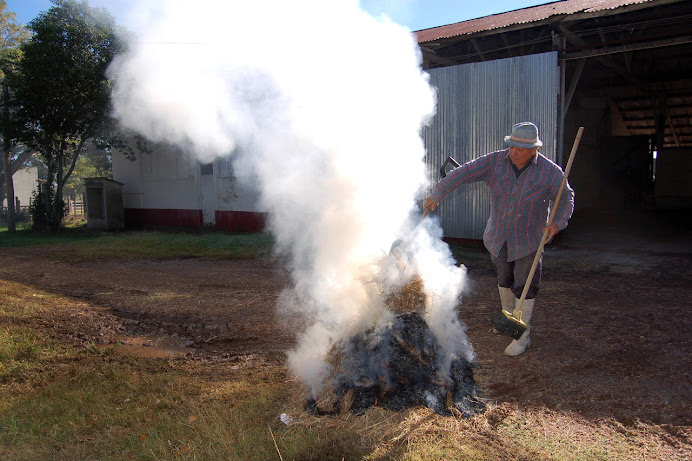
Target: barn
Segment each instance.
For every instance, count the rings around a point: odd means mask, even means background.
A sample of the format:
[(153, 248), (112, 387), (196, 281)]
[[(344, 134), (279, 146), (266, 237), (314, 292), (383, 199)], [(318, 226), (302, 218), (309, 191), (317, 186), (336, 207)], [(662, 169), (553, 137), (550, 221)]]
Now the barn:
[[(586, 129), (569, 179), (577, 195), (575, 220), (582, 216), (607, 216), (615, 220), (624, 213), (651, 210), (683, 211), (692, 207), (692, 28), (692, 2), (681, 0), (564, 0), (414, 32), (422, 52), (423, 65), (438, 93), (438, 113), (423, 132), (432, 181), (436, 180), (441, 166), (450, 155), (460, 163), (504, 147), (503, 139), (515, 122), (530, 120), (538, 124), (544, 144), (541, 152), (563, 166), (579, 126)], [(157, 145), (152, 153), (140, 155), (134, 162), (116, 154), (113, 159), (113, 178), (122, 183), (126, 226), (212, 227), (232, 231), (257, 231), (263, 227), (265, 216), (258, 204), (253, 178), (236, 176), (228, 158), (201, 163), (178, 149)], [(480, 239), (489, 213), (489, 196), (483, 184), (460, 189), (440, 207), (439, 214), (446, 238)]]
[[(516, 122), (528, 120), (538, 124), (544, 143), (542, 153), (564, 166), (579, 126), (586, 128), (569, 178), (577, 196), (574, 220), (593, 218), (615, 223), (646, 218), (643, 212), (655, 210), (682, 213), (692, 206), (692, 58), (692, 2), (677, 0), (564, 0), (415, 32), (424, 57), (424, 65), (440, 92), (438, 114), (424, 136), (433, 174), (449, 155), (462, 162), (504, 147), (503, 138)], [(462, 189), (445, 202), (440, 213), (446, 237), (480, 239), (488, 212), (488, 195), (484, 185)]]

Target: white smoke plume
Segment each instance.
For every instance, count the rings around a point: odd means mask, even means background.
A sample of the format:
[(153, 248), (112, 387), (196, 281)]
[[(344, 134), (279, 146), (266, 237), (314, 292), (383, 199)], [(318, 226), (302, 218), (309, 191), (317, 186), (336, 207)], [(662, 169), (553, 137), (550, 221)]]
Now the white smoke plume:
[[(449, 353), (472, 358), (473, 352), (455, 313), (465, 282), (464, 268), (455, 266), (438, 226), (432, 219), (417, 227), (417, 202), (426, 192), (426, 169), (420, 129), (435, 113), (435, 93), (420, 65), (420, 53), (410, 31), (382, 17), (375, 19), (360, 9), (357, 1), (291, 0), (211, 1), (170, 0), (136, 4), (143, 9), (132, 14), (141, 23), (130, 52), (117, 60), (108, 72), (115, 83), (114, 110), (124, 126), (151, 139), (179, 144), (205, 160), (232, 154), (236, 170), (259, 179), (262, 206), (269, 214), (269, 227), (276, 239), (278, 251), (288, 259), (294, 284), (282, 294), (280, 307), (307, 315), (311, 324), (289, 357), (289, 365), (307, 385), (318, 391), (325, 372), (324, 356), (331, 343), (350, 331), (358, 331), (388, 317), (375, 279), (384, 275), (389, 284), (402, 286), (413, 271), (421, 276), (429, 296), (428, 323)], [(407, 240), (406, 271), (391, 265), (385, 256), (395, 238)]]

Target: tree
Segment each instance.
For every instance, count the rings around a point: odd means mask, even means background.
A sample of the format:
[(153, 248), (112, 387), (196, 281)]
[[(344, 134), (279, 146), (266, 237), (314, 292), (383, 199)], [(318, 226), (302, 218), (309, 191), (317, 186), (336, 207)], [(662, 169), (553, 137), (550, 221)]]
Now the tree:
[(7, 212), (8, 230), (14, 233), (16, 229), (14, 207), (14, 187), (12, 178), (14, 173), (23, 165), (27, 155), (19, 156), (14, 163), (12, 151), (14, 142), (12, 112), (12, 105), (10, 101), (11, 91), (8, 87), (5, 76), (7, 72), (14, 68), (21, 55), (18, 47), (29, 37), (29, 33), (24, 26), (17, 23), (15, 13), (7, 10), (7, 3), (3, 0), (0, 3), (0, 76), (2, 91), (2, 112), (0, 118), (0, 131), (2, 135), (2, 144), (3, 160), (0, 165), (0, 205), (6, 195), (8, 208)]
[(15, 13), (7, 10), (7, 4), (5, 0), (0, 0), (0, 50), (4, 50), (16, 48), (29, 38), (29, 31), (22, 25), (17, 22)]
[(112, 164), (111, 155), (104, 150), (96, 149), (89, 149), (84, 151), (76, 163), (75, 167), (70, 178), (66, 183), (64, 189), (64, 194), (71, 197), (76, 198), (76, 196), (85, 194), (84, 179), (92, 177), (107, 177), (112, 178)]
[(17, 115), (22, 124), (20, 138), (26, 145), (35, 150), (47, 168), (47, 186), (42, 197), (46, 200), (46, 229), (54, 232), (58, 230), (64, 216), (63, 190), (86, 143), (95, 142), (102, 146), (118, 145), (120, 137), (116, 124), (109, 115), (112, 84), (106, 78), (105, 71), (115, 56), (125, 50), (125, 45), (118, 37), (113, 17), (103, 9), (90, 7), (85, 0), (53, 0), (55, 6), (40, 15), (28, 25), (34, 35), (21, 47), (23, 55), (18, 64), (16, 74), (7, 75), (15, 92), (18, 105)]

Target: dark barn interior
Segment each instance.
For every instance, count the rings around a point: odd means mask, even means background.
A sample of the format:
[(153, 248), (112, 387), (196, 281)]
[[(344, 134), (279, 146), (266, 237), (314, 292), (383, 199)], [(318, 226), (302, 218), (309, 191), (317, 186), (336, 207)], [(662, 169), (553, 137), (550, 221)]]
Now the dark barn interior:
[(564, 166), (579, 125), (586, 128), (569, 180), (577, 194), (575, 216), (563, 239), (578, 238), (572, 229), (598, 230), (602, 243), (623, 243), (622, 232), (633, 232), (644, 238), (661, 238), (661, 230), (668, 238), (689, 240), (690, 219), (689, 212), (692, 208), (692, 25), (692, 2), (677, 0), (565, 0), (415, 32), (423, 53), (424, 65), (427, 69), (557, 51), (560, 69), (561, 89), (558, 104), (558, 163)]

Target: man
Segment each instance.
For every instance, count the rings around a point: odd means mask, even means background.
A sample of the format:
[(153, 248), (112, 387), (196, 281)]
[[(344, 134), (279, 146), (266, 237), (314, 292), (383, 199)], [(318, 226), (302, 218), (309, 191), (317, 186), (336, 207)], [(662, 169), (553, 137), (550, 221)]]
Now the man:
[[(546, 242), (550, 241), (558, 232), (566, 227), (574, 209), (574, 191), (566, 184), (553, 222), (546, 227), (551, 204), (557, 195), (564, 174), (561, 168), (538, 152), (541, 142), (536, 125), (529, 122), (521, 122), (513, 127), (511, 135), (505, 137), (505, 142), (509, 145), (507, 149), (487, 154), (456, 168), (436, 185), (423, 206), (431, 211), (449, 194), (456, 188), (465, 184), (482, 181), (488, 183), (491, 199), (491, 212), (484, 232), (483, 241), (490, 254), (496, 273), (502, 308), (510, 312), (514, 310), (518, 303), (544, 232), (548, 233)], [(521, 309), (521, 317), (528, 327), (521, 337), (507, 346), (505, 354), (512, 356), (521, 355), (530, 345), (530, 323), (541, 276), (542, 254)]]

